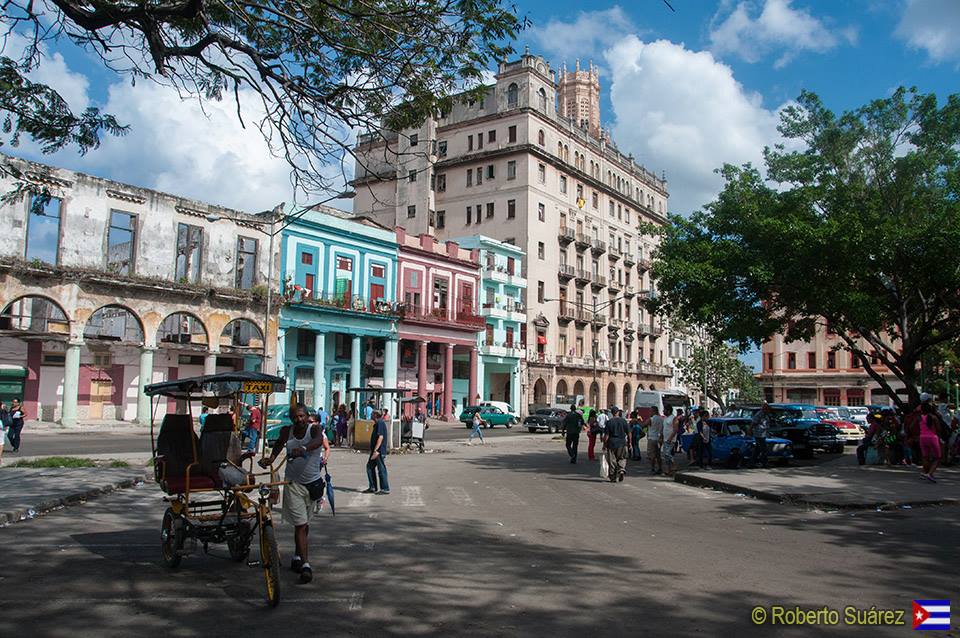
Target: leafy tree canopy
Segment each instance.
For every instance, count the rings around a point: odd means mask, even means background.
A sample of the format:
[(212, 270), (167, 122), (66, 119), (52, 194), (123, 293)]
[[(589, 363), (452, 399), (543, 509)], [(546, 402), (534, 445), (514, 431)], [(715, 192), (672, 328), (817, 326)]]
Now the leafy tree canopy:
[[(782, 114), (779, 130), (791, 147), (765, 148), (766, 180), (754, 166), (723, 166), (724, 188), (716, 200), (687, 219), (675, 217), (665, 231), (653, 270), (660, 293), (655, 306), (694, 323), (706, 324), (717, 339), (734, 341), (742, 348), (756, 346), (780, 331), (790, 340), (811, 338), (818, 322), (826, 324), (884, 391), (902, 407), (918, 402), (918, 363), (927, 350), (960, 337), (960, 192), (960, 97), (952, 95), (940, 106), (935, 96), (900, 88), (893, 95), (838, 116), (826, 108), (814, 93), (805, 92)], [(881, 373), (883, 365), (907, 387), (908, 396), (898, 395)], [(880, 366), (870, 362), (875, 352)]]
[[(680, 380), (691, 392), (704, 394), (718, 405), (723, 412), (727, 409), (728, 390), (736, 390), (739, 403), (753, 403), (761, 401), (761, 392), (752, 370), (737, 358), (737, 353), (735, 349), (723, 343), (709, 343), (705, 344), (694, 344), (688, 357), (675, 361)], [(706, 385), (704, 389), (704, 377)]]
[(257, 124), (275, 152), (282, 154), (292, 166), (296, 182), (307, 191), (329, 190), (321, 168), (341, 161), (350, 148), (355, 130), (377, 128), (383, 118), (386, 128), (396, 130), (421, 123), (429, 113), (449, 109), (454, 96), (465, 87), (480, 91), (483, 70), (513, 52), (508, 44), (527, 23), (499, 0), (282, 0), (258, 2), (235, 0), (50, 0), (46, 2), (10, 0), (2, 4), (3, 34), (28, 38), (29, 44), (19, 60), (0, 55), (0, 114), (5, 140), (15, 145), (24, 135), (37, 141), (47, 153), (73, 143), (83, 152), (98, 146), (102, 134), (122, 134), (123, 124), (93, 108), (77, 114), (53, 88), (30, 81), (26, 75), (42, 63), (42, 44), (68, 40), (98, 57), (106, 67), (135, 81), (145, 79), (170, 85), (184, 96), (202, 100), (236, 99), (238, 110), (241, 91), (252, 90), (262, 101), (266, 115)]

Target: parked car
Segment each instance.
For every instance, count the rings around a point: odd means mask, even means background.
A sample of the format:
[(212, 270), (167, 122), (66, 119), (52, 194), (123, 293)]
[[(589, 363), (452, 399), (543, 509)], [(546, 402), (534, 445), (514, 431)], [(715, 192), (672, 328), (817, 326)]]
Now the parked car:
[(460, 420), (468, 428), (473, 428), (473, 415), (479, 410), (481, 418), (486, 422), (486, 427), (492, 427), (498, 425), (504, 425), (510, 429), (518, 420), (516, 416), (505, 412), (496, 406), (488, 405), (481, 405), (479, 406), (468, 406), (463, 409), (460, 416)]
[(866, 430), (867, 425), (867, 420), (868, 408), (865, 406), (847, 406), (847, 410), (849, 413), (849, 420)]
[(477, 405), (484, 406), (491, 406), (499, 408), (503, 412), (511, 415), (515, 418), (515, 422), (519, 422), (519, 414), (509, 403), (501, 401), (492, 401), (482, 401)]
[(550, 433), (557, 433), (562, 431), (563, 427), (563, 420), (566, 416), (568, 412), (565, 410), (553, 408), (545, 408), (537, 410), (524, 419), (523, 424), (531, 433), (543, 431)]
[(806, 404), (770, 404), (774, 419), (774, 423), (767, 435), (791, 440), (794, 456), (798, 458), (811, 458), (817, 449), (829, 452), (842, 452), (845, 444), (844, 438), (836, 427), (822, 422), (815, 406)]
[(849, 413), (846, 408), (828, 407), (818, 408), (823, 423), (827, 423), (838, 428), (846, 444), (859, 444), (864, 435), (863, 429), (848, 419)]
[[(268, 406), (266, 414), (266, 442), (271, 445), (278, 439), (280, 430), (283, 426), (292, 425), (290, 418), (290, 406), (285, 404), (277, 404)], [(308, 415), (316, 415), (316, 410), (311, 407), (306, 408)]]
[[(732, 468), (737, 468), (748, 462), (754, 456), (755, 440), (749, 433), (752, 419), (741, 417), (718, 417), (707, 420), (712, 432), (711, 445), (714, 464)], [(768, 461), (787, 464), (793, 457), (791, 440), (777, 437), (767, 437)], [(697, 434), (682, 434), (680, 440), (684, 451), (688, 450)]]

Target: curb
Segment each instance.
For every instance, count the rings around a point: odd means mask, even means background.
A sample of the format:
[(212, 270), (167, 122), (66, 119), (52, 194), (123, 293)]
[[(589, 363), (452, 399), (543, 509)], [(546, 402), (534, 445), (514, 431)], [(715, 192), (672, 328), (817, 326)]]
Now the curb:
[(145, 478), (141, 477), (121, 479), (110, 484), (81, 492), (74, 493), (60, 498), (55, 497), (41, 502), (35, 505), (0, 513), (0, 527), (31, 519), (60, 508), (78, 504), (91, 499), (122, 489), (128, 488), (144, 482)]
[(716, 489), (723, 492), (744, 495), (760, 500), (815, 509), (850, 510), (894, 510), (907, 506), (911, 508), (946, 506), (960, 506), (960, 499), (952, 498), (864, 502), (860, 503), (843, 503), (801, 494), (791, 495), (753, 489), (694, 474), (679, 472), (674, 475), (675, 482), (695, 487)]

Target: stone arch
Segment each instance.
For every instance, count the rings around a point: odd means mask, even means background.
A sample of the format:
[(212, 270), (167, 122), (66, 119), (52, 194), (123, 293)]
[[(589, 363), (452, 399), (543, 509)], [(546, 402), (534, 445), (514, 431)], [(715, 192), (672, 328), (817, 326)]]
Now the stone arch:
[(545, 147), (545, 133), (543, 129), (538, 130), (538, 145), (542, 147)]
[(600, 398), (600, 390), (598, 382), (595, 381), (591, 383), (590, 390), (589, 401), (589, 405), (596, 408), (599, 404)]
[(606, 402), (605, 407), (609, 408), (617, 404), (617, 395), (615, 383), (611, 381), (608, 385), (606, 393)]
[(573, 394), (579, 396), (585, 396), (585, 390), (584, 385), (582, 380), (578, 379), (574, 385)]
[(541, 87), (538, 91), (538, 107), (541, 112), (546, 113), (547, 111), (547, 98), (545, 90)]
[(219, 343), (221, 350), (226, 348), (239, 349), (247, 349), (262, 352), (264, 343), (262, 330), (257, 324), (247, 318), (237, 318), (228, 322), (224, 327), (219, 338)]
[(546, 383), (542, 378), (538, 378), (534, 385), (534, 403), (540, 405), (548, 404), (547, 389)]
[(209, 334), (205, 325), (196, 315), (183, 311), (178, 311), (167, 315), (159, 325), (156, 336), (156, 343), (171, 343), (209, 346)]
[(565, 379), (560, 378), (557, 382), (556, 387), (556, 396), (564, 396), (568, 394), (568, 385)]
[(627, 412), (632, 411), (634, 403), (631, 385), (629, 383), (625, 383), (622, 390), (622, 409)]
[(12, 330), (37, 334), (57, 334), (70, 335), (71, 320), (61, 305), (51, 298), (41, 295), (28, 294), (16, 298), (6, 305), (0, 315), (0, 330)]
[(145, 332), (142, 320), (133, 310), (126, 306), (119, 304), (107, 304), (100, 307), (93, 312), (84, 324), (83, 333), (84, 339), (99, 340), (142, 345), (145, 339)]

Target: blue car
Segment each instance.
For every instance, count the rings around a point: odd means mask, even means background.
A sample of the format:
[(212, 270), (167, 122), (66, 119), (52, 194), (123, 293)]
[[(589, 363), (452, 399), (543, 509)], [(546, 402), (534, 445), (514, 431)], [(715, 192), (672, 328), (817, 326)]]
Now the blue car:
[[(740, 417), (720, 417), (707, 420), (711, 430), (711, 445), (714, 464), (736, 469), (744, 464), (748, 464), (754, 453), (755, 439), (748, 434), (752, 419)], [(783, 438), (767, 437), (768, 461), (786, 465), (793, 457), (791, 441)], [(692, 445), (697, 433), (680, 435), (681, 445), (685, 453)]]

